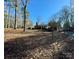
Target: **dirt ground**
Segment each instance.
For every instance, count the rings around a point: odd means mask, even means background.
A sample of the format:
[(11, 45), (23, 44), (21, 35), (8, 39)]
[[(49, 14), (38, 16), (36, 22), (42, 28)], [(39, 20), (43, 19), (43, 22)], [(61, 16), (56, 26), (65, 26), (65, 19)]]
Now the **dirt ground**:
[(5, 45), (4, 49), (4, 53), (5, 59), (74, 59), (74, 40), (72, 40), (69, 38), (68, 37), (68, 36), (63, 33), (59, 32), (44, 32), (36, 30), (28, 30), (25, 32), (22, 31), (22, 29), (12, 30), (14, 29), (5, 29), (5, 38), (4, 47)]
[(17, 29), (15, 30), (11, 28), (9, 29), (5, 29), (4, 32), (4, 41), (8, 41), (12, 39), (23, 37), (33, 36), (45, 34), (49, 34), (51, 32), (41, 32), (37, 30), (28, 30), (28, 28), (26, 32), (23, 32), (23, 29)]

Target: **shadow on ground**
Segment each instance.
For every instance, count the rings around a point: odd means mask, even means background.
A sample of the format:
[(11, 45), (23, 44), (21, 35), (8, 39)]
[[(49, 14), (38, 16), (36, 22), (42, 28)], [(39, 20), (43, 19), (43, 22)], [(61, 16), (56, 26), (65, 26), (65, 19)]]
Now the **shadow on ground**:
[[(28, 50), (33, 50), (35, 48), (40, 47), (38, 46), (48, 45), (52, 43), (52, 37), (51, 39), (49, 35), (47, 38), (47, 35), (39, 35), (35, 36), (24, 37), (13, 39), (10, 40), (12, 41), (8, 41), (4, 43), (5, 47), (4, 48), (5, 54), (4, 52), (5, 56), (28, 56), (26, 55), (29, 54), (24, 52)], [(42, 36), (43, 36), (43, 37), (42, 38)]]
[[(35, 36), (23, 37), (18, 38), (14, 39), (11, 39), (11, 41), (8, 41), (4, 43), (5, 47), (4, 48), (4, 53), (5, 59), (31, 59), (31, 58), (32, 57), (32, 59), (38, 59), (38, 58), (41, 59), (71, 59), (69, 58), (73, 59), (73, 53), (74, 55), (73, 51), (74, 53), (74, 41), (71, 40), (66, 37), (68, 36), (64, 36), (62, 33), (61, 35), (57, 33), (57, 36), (55, 32), (55, 35), (53, 32), (54, 36), (52, 38), (52, 34), (48, 35), (49, 34), (44, 34)], [(61, 50), (63, 51), (61, 51), (55, 55), (57, 57), (52, 57), (54, 51), (54, 55), (55, 54), (54, 50), (58, 50), (59, 48), (63, 48)], [(28, 57), (29, 54), (31, 56), (30, 58), (22, 58), (23, 57)], [(65, 57), (61, 57), (60, 55), (64, 55), (63, 56), (65, 55)], [(40, 57), (44, 55), (47, 54), (46, 56), (42, 57)], [(33, 55), (37, 55), (36, 56), (35, 58)], [(44, 48), (39, 48), (39, 47), (43, 47)], [(63, 47), (64, 48), (61, 47), (62, 45)], [(67, 57), (68, 54), (69, 57)], [(72, 57), (69, 56), (70, 54), (71, 56)], [(38, 55), (35, 54), (37, 53)], [(41, 56), (40, 54), (41, 52)]]

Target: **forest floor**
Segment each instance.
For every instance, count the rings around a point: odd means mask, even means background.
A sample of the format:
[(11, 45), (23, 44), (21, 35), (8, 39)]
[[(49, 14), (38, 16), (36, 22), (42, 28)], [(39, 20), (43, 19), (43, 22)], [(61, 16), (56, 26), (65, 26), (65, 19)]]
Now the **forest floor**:
[(73, 38), (69, 36), (64, 33), (55, 31), (53, 32), (46, 32), (35, 30), (28, 30), (25, 32), (24, 33), (22, 29), (12, 30), (14, 29), (5, 29), (4, 34), (5, 32), (4, 38), (5, 36), (4, 40), (5, 38), (4, 42), (5, 40), (4, 45), (4, 53), (5, 59), (74, 59), (74, 40), (71, 39)]
[(38, 30), (28, 30), (28, 28), (26, 32), (23, 32), (23, 29), (17, 29), (15, 30), (11, 28), (8, 29), (5, 29), (4, 32), (4, 41), (8, 41), (12, 39), (23, 37), (33, 36), (45, 34), (43, 33), (46, 33), (47, 34), (51, 32), (41, 32)]

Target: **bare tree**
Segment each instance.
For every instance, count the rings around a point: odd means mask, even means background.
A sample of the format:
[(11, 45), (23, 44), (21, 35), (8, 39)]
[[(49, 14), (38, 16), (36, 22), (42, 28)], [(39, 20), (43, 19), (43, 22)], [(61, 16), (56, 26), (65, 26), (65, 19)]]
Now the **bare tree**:
[(17, 27), (17, 21), (16, 14), (17, 4), (17, 0), (15, 0), (15, 18), (14, 29), (18, 28)]
[(4, 0), (5, 4), (4, 2), (4, 28), (8, 28), (7, 27), (8, 21), (7, 23), (8, 19), (8, 1), (6, 0)]
[[(11, 8), (15, 8), (15, 20), (14, 29), (18, 28), (17, 27), (17, 24), (16, 13), (17, 4), (17, 0), (4, 0), (4, 1), (9, 3), (6, 5), (10, 8), (6, 10), (8, 10), (8, 22), (7, 27), (10, 28), (10, 26), (11, 22), (10, 24), (11, 16), (10, 18), (11, 14), (10, 11), (11, 13)], [(12, 6), (12, 4), (13, 4), (13, 5)]]
[[(27, 7), (27, 5), (30, 0), (23, 0), (25, 1), (21, 0), (22, 4), (23, 4), (24, 16), (24, 31), (26, 31), (26, 19), (27, 17), (25, 16), (28, 16), (28, 12), (26, 11)], [(25, 3), (24, 4), (24, 2), (25, 2)]]
[[(6, 8), (8, 16), (7, 15), (7, 19), (8, 17), (7, 22), (8, 20), (7, 24), (7, 28), (10, 28), (10, 9), (11, 5), (9, 0), (4, 0), (6, 3)], [(9, 8), (9, 9), (8, 10), (8, 8)]]

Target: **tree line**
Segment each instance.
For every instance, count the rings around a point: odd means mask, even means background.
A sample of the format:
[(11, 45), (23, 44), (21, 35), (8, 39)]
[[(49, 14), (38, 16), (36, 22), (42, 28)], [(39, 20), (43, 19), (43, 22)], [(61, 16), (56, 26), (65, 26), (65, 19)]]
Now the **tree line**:
[[(27, 9), (27, 7), (29, 3), (30, 0), (4, 0), (5, 3), (4, 8), (5, 6), (4, 13), (4, 27), (7, 28), (15, 28), (13, 29), (22, 28), (23, 28), (25, 32), (26, 30), (27, 25), (30, 26), (32, 26), (32, 22), (29, 20), (27, 19), (29, 19), (29, 15), (30, 15)], [(43, 20), (39, 17), (38, 19), (37, 17), (37, 21), (35, 27), (36, 29), (40, 28), (38, 29), (43, 29), (47, 26), (51, 28), (49, 29), (57, 30), (61, 30), (62, 29), (67, 30), (65, 29), (70, 30), (72, 30), (73, 32), (74, 28), (74, 13), (72, 8), (67, 6), (64, 6), (61, 10), (54, 15), (53, 14), (50, 18), (49, 16), (49, 20), (48, 24), (42, 24), (44, 23), (40, 24), (39, 23), (39, 19), (40, 21)], [(14, 15), (11, 14), (11, 12), (12, 14), (11, 9), (13, 9), (15, 13), (14, 14)], [(27, 24), (29, 21), (29, 25)], [(24, 20), (19, 20), (22, 19)]]
[[(60, 10), (60, 11), (50, 17), (49, 17), (48, 21), (49, 20), (48, 24), (42, 24), (44, 23), (40, 24), (39, 25), (39, 21), (36, 22), (36, 26), (34, 27), (39, 28), (41, 28), (39, 29), (44, 28), (47, 26), (50, 28), (48, 29), (57, 30), (58, 31), (63, 30), (74, 31), (74, 13), (71, 7), (65, 6)], [(43, 20), (39, 18), (38, 20)]]
[[(14, 27), (14, 29), (17, 29), (17, 21), (18, 21), (18, 18), (20, 14), (23, 16), (22, 18), (24, 18), (23, 23), (25, 25), (23, 27), (25, 32), (26, 31), (26, 19), (28, 19), (29, 13), (27, 9), (27, 6), (29, 2), (29, 0), (4, 0), (5, 5), (4, 6), (5, 6), (5, 9), (4, 12), (6, 13), (4, 14), (4, 26), (5, 28), (10, 28), (11, 26), (10, 24), (12, 22), (12, 17), (11, 17), (12, 15), (11, 15), (11, 10), (13, 8), (15, 12), (15, 16), (13, 16), (13, 19), (16, 19), (14, 20), (14, 26), (11, 27)], [(18, 14), (18, 17), (17, 14)], [(20, 4), (22, 4), (20, 5)], [(23, 5), (21, 6), (21, 5)], [(21, 12), (19, 13), (19, 12)]]

